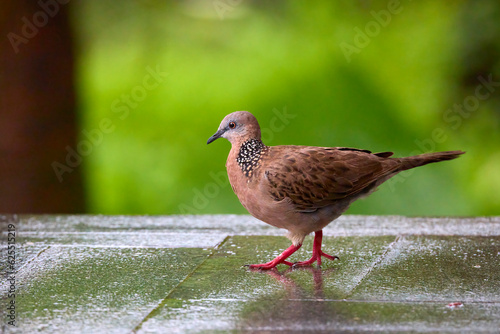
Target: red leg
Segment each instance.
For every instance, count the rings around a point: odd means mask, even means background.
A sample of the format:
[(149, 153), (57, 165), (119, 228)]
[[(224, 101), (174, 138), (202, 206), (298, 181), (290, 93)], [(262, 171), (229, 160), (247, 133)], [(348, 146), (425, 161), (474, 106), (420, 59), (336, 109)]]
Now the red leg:
[(323, 256), (331, 260), (340, 259), (336, 256), (332, 256), (325, 253), (321, 250), (322, 238), (322, 230), (318, 231), (316, 231), (315, 234), (313, 245), (313, 253), (311, 259), (307, 260), (308, 261), (297, 262), (292, 265), (295, 266), (307, 266), (311, 265), (315, 262), (317, 262), (317, 266), (320, 267), (321, 265), (321, 257)]
[(257, 269), (261, 269), (266, 270), (271, 269), (282, 263), (292, 267), (293, 263), (286, 261), (284, 261), (302, 246), (300, 243), (298, 246), (292, 245), (288, 248), (281, 254), (273, 260), (267, 263), (260, 264), (244, 265), (252, 269), (256, 268)]

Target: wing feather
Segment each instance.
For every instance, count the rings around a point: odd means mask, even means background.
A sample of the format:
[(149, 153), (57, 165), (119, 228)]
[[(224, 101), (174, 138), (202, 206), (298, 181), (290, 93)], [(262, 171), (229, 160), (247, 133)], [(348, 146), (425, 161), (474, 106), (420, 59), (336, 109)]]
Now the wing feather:
[(373, 154), (369, 151), (345, 148), (327, 148), (300, 146), (274, 146), (269, 153), (264, 168), (270, 196), (278, 201), (288, 198), (298, 211), (310, 212), (332, 204), (337, 201), (358, 193), (370, 186), (378, 179), (391, 173), (398, 169), (401, 165), (398, 159), (388, 159), (392, 152), (385, 152)]

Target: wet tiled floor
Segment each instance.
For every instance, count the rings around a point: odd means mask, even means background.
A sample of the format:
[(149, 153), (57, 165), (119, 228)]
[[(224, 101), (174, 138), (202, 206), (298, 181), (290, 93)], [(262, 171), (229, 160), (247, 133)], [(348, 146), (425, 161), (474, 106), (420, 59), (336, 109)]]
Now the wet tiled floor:
[[(320, 331), (351, 332), (497, 332), (500, 327), (500, 217), (467, 219), (344, 216), (324, 230), (323, 249), (326, 253), (339, 256), (339, 261), (324, 260), (322, 268), (291, 269), (284, 265), (270, 271), (250, 271), (241, 265), (269, 261), (290, 244), (281, 231), (247, 216), (170, 216), (166, 217), (70, 216), (2, 216), (3, 237), (7, 236), (6, 223), (16, 227), (16, 272), (6, 277), (15, 277), (15, 327), (8, 324), (11, 281), (3, 279), (1, 289), (4, 332), (12, 333), (173, 333), (250, 332), (273, 333), (277, 331), (315, 332)], [(291, 261), (307, 260), (311, 255), (312, 237), (308, 237), (303, 247), (291, 257)], [(2, 245), (2, 268), (5, 272), (6, 247)]]

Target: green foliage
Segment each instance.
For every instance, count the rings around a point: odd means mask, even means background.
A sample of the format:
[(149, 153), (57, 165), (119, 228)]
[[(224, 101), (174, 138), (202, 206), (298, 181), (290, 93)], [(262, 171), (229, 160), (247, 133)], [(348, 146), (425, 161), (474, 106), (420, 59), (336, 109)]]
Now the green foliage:
[[(499, 202), (500, 173), (498, 86), (475, 109), (459, 114), (448, 110), (474, 96), (476, 87), (481, 85), (480, 76), (500, 81), (500, 63), (473, 57), (486, 44), (493, 43), (492, 52), (500, 49), (494, 33), (471, 45), (481, 24), (498, 33), (497, 15), (467, 17), (464, 13), (470, 6), (463, 2), (400, 2), (394, 14), (390, 12), (391, 1), (375, 1), (370, 3), (281, 1), (273, 2), (189, 1), (183, 2), (141, 1), (101, 2), (93, 0), (75, 3), (73, 16), (79, 40), (79, 89), (81, 100), (82, 130), (96, 129), (101, 119), (110, 118), (114, 127), (84, 160), (90, 212), (114, 214), (245, 213), (223, 175), (229, 144), (221, 140), (207, 147), (206, 141), (216, 130), (224, 115), (236, 110), (248, 110), (255, 114), (265, 132), (265, 143), (269, 145), (296, 144), (323, 146), (346, 146), (381, 151), (392, 150), (399, 156), (442, 150), (464, 149), (468, 153), (456, 161), (427, 166), (382, 187), (368, 199), (354, 204), (348, 213), (369, 214), (440, 215), (481, 215), (500, 214)], [(355, 48), (355, 52), (346, 56), (345, 45)], [(155, 88), (153, 72), (169, 73), (158, 75)], [(477, 63), (489, 65), (479, 72)], [(363, 43), (359, 30), (367, 36)], [(491, 0), (487, 6), (499, 7)]]

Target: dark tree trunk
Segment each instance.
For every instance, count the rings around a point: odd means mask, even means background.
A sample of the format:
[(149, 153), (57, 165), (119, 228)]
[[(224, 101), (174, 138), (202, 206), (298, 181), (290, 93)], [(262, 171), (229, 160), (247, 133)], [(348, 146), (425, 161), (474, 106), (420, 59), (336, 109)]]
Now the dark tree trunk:
[[(68, 20), (68, 5), (62, 0), (33, 1), (23, 0), (5, 1), (0, 4), (0, 75), (0, 212), (33, 213), (75, 213), (84, 211), (84, 199), (82, 185), (81, 167), (68, 168), (66, 162), (67, 146), (75, 148), (77, 143), (76, 109), (74, 85), (74, 61), (71, 29)], [(54, 161), (66, 165), (65, 174), (55, 172)]]

